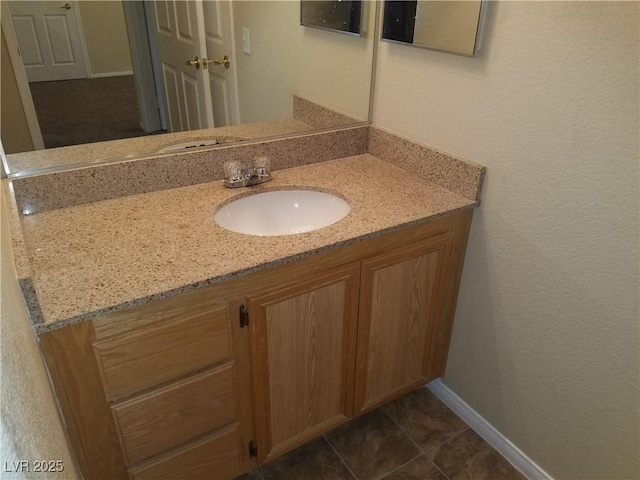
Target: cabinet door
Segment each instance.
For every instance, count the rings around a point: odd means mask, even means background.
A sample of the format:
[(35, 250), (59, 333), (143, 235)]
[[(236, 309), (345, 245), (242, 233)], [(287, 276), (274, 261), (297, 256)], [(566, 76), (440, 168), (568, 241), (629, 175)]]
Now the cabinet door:
[(273, 458), (346, 421), (352, 416), (356, 326), (358, 303), (359, 265), (351, 264), (294, 284), (272, 290), (262, 295), (248, 297), (257, 445), (259, 462)]
[(362, 267), (358, 337), (358, 354), (356, 372), (355, 414), (372, 409), (428, 381), (429, 344), (438, 309), (439, 299), (439, 278), (447, 245), (445, 241), (431, 241), (427, 240), (391, 251), (364, 261)]

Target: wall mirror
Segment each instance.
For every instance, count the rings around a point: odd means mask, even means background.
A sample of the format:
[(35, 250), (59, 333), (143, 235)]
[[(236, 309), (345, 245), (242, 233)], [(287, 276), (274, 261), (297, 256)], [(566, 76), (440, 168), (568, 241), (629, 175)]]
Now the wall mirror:
[(382, 39), (408, 44), (415, 46), (466, 56), (475, 56), (480, 48), (480, 40), (486, 12), (487, 1), (477, 0), (459, 0), (441, 1), (427, 0), (407, 1), (385, 0), (384, 5)]
[[(221, 143), (238, 142), (360, 123), (368, 121), (375, 33), (375, 12), (378, 2), (362, 2), (364, 28), (359, 37), (301, 26), (301, 5), (299, 1), (245, 0), (109, 0), (49, 1), (11, 0), (3, 2), (2, 29), (2, 141), (6, 156), (5, 168), (9, 177), (62, 169), (82, 163), (112, 161), (116, 158), (146, 156), (189, 148), (214, 148)], [(94, 139), (91, 130), (124, 130), (123, 138), (110, 131), (107, 138)], [(22, 132), (17, 133), (20, 114), (8, 109), (23, 110)], [(71, 143), (59, 143), (64, 132), (72, 136)], [(24, 68), (5, 69), (5, 62), (16, 67), (19, 61)], [(46, 147), (44, 156), (33, 148)], [(84, 141), (80, 130), (90, 130)], [(21, 134), (27, 146), (20, 145)], [(34, 115), (29, 115), (29, 101)], [(4, 80), (11, 73), (14, 79)]]
[(362, 28), (362, 0), (301, 0), (301, 25), (317, 28), (328, 29), (349, 34), (360, 35)]

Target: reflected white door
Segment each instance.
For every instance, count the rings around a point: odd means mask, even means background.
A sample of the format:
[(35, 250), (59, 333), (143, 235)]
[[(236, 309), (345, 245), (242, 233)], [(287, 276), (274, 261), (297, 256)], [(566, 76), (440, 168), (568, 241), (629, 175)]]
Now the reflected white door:
[[(209, 82), (209, 71), (200, 64), (195, 65), (196, 56), (199, 63), (207, 56), (205, 43), (203, 5), (201, 0), (166, 0), (168, 1), (152, 1), (152, 29), (150, 33), (154, 36), (165, 105), (168, 130), (172, 132), (214, 127)], [(189, 65), (190, 60), (195, 63)]]
[(223, 60), (226, 55), (229, 59), (228, 69), (224, 64), (209, 63), (209, 76), (214, 122), (216, 127), (237, 124), (239, 123), (239, 114), (237, 98), (236, 67), (234, 56), (233, 31), (231, 5), (230, 0), (205, 0), (203, 4), (205, 36), (208, 58), (212, 60)]
[(27, 76), (29, 82), (75, 79), (88, 77), (77, 14), (77, 3), (72, 1), (10, 1), (9, 6)]

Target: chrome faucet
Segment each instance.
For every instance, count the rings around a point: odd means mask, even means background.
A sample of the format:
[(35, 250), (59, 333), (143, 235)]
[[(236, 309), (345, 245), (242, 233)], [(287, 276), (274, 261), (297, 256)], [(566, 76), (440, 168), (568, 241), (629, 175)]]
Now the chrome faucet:
[(225, 178), (224, 185), (229, 188), (245, 187), (257, 185), (271, 180), (270, 167), (270, 162), (268, 157), (255, 157), (250, 161), (226, 161), (223, 165)]

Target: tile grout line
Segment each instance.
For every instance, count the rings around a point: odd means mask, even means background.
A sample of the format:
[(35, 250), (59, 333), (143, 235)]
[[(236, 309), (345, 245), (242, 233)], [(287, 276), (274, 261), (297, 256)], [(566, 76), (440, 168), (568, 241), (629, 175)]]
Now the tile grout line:
[(335, 448), (330, 440), (324, 435), (322, 437), (328, 444), (333, 451), (355, 480), (359, 480), (358, 478), (348, 465), (346, 462), (338, 452), (336, 448)]
[[(452, 439), (472, 428), (464, 421), (463, 422), (466, 426), (464, 429), (452, 436), (444, 440), (430, 448), (428, 450), (432, 450), (443, 445), (448, 442)], [(403, 428), (382, 406), (381, 408), (389, 417), (416, 445), (422, 451), (426, 454), (427, 453), (427, 449), (423, 449)]]
[(379, 477), (377, 477), (373, 480), (383, 480), (393, 473), (401, 469), (405, 466), (414, 461), (424, 456), (426, 457), (424, 453), (425, 452), (420, 451), (420, 453), (406, 462)]
[[(439, 447), (447, 443), (471, 429), (472, 431), (471, 427), (467, 426), (467, 428), (457, 433), (451, 437), (444, 441), (438, 444), (430, 449), (428, 450), (434, 450)], [(449, 480), (450, 480), (450, 478), (435, 462), (435, 461), (430, 462)], [(472, 458), (476, 456), (477, 454), (472, 456)]]
[(450, 478), (435, 462), (431, 461), (432, 465), (446, 478), (444, 479), (450, 480)]
[[(450, 480), (448, 476), (432, 461), (428, 459), (427, 453), (405, 430), (393, 417), (386, 411), (385, 406), (379, 407), (383, 412), (400, 430), (416, 447), (421, 454), (410, 461), (415, 460), (421, 456), (425, 456), (426, 459), (432, 464), (444, 475), (447, 480)], [(403, 465), (392, 471), (386, 474), (387, 475), (394, 472), (403, 466), (408, 464), (408, 462)], [(380, 480), (385, 479), (382, 477)]]
[[(425, 455), (423, 451), (418, 448), (418, 454), (399, 466), (385, 473), (378, 477), (375, 477), (374, 480), (382, 480), (389, 475), (394, 472), (398, 470), (417, 459)], [(356, 480), (359, 480), (357, 476), (351, 470), (332, 444), (331, 444), (330, 440), (324, 437), (336, 454), (340, 458), (347, 468), (352, 474)], [(405, 432), (401, 432), (406, 436), (409, 437)]]
[(400, 430), (418, 449), (423, 454), (427, 454), (414, 439), (403, 429), (400, 425), (386, 410), (384, 406), (380, 407), (380, 408), (385, 414)]
[[(428, 460), (428, 452), (427, 449), (423, 449), (413, 438), (412, 436), (408, 434), (402, 426), (394, 419), (392, 415), (387, 412), (385, 406), (379, 407), (391, 420), (410, 440), (418, 449)], [(428, 450), (433, 450), (438, 447), (442, 446), (445, 443), (463, 433), (470, 428), (465, 421), (466, 428), (460, 432), (457, 433), (451, 437), (435, 445)], [(430, 460), (430, 463), (434, 465), (445, 477), (448, 480), (450, 479), (443, 470), (439, 467), (438, 467), (434, 461)]]

